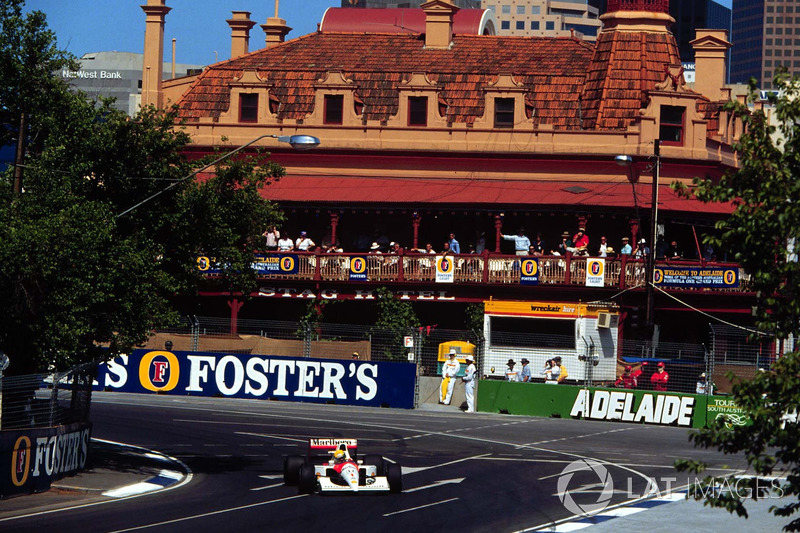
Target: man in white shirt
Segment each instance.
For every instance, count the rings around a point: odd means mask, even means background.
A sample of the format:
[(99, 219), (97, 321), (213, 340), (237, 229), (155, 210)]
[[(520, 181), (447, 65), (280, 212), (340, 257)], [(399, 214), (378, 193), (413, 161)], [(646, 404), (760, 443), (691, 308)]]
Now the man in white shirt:
[(503, 240), (509, 240), (514, 241), (515, 245), (515, 254), (521, 256), (528, 255), (531, 244), (530, 240), (524, 233), (524, 228), (520, 228), (517, 235), (502, 235)]
[(296, 242), (295, 248), (299, 251), (309, 251), (313, 249), (316, 245), (311, 239), (307, 237), (306, 231), (301, 231), (300, 236)]
[(443, 364), (442, 371), (442, 376), (440, 402), (445, 405), (450, 405), (456, 377), (460, 368), (460, 364), (456, 358), (456, 353), (455, 349), (450, 349), (448, 356), (450, 358)]
[(506, 381), (512, 382), (516, 382), (520, 381), (519, 372), (514, 368), (516, 363), (513, 359), (509, 359), (507, 363), (508, 368), (505, 373)]
[(474, 397), (475, 383), (477, 375), (477, 370), (475, 365), (473, 356), (469, 354), (465, 357), (468, 366), (462, 379), (465, 383), (465, 392), (467, 407), (466, 412), (468, 413), (475, 412), (474, 403)]

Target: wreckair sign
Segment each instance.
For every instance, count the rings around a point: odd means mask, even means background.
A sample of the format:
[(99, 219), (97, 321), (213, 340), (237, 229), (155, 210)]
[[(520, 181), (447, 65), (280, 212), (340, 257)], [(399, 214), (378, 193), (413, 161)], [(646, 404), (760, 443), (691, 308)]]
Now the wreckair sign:
[(616, 420), (635, 423), (642, 422), (651, 424), (672, 425), (691, 427), (696, 398), (692, 396), (677, 396), (645, 393), (636, 395), (632, 392), (600, 390), (595, 390), (591, 392), (587, 389), (581, 389), (577, 394), (570, 413), (571, 417), (601, 420)]
[(148, 350), (134, 350), (130, 356), (121, 356), (99, 367), (97, 381), (98, 390), (113, 390), (125, 392), (229, 397), (408, 408), (413, 408), (416, 366), (406, 363), (295, 358), (262, 355)]

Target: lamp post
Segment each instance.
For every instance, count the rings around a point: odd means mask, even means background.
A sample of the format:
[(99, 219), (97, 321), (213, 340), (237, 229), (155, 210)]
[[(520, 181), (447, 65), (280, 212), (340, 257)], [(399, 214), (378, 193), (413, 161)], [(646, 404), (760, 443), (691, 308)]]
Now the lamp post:
[(316, 137), (308, 135), (303, 135), (281, 136), (274, 134), (266, 134), (256, 138), (237, 148), (224, 154), (213, 161), (183, 177), (161, 190), (124, 211), (118, 214), (115, 218), (119, 218), (134, 210), (187, 180), (194, 177), (203, 171), (232, 156), (260, 140), (266, 138), (274, 138), (281, 142), (289, 143), (296, 150), (304, 151), (312, 149), (320, 144), (320, 140)]
[[(653, 175), (651, 191), (650, 242), (650, 252), (646, 258), (646, 298), (647, 302), (646, 313), (646, 324), (649, 329), (654, 325), (654, 283), (655, 261), (655, 244), (657, 239), (658, 211), (658, 186), (660, 175), (660, 139), (654, 139), (654, 161), (652, 169)], [(629, 168), (634, 162), (632, 156), (622, 155), (615, 156), (615, 163)]]

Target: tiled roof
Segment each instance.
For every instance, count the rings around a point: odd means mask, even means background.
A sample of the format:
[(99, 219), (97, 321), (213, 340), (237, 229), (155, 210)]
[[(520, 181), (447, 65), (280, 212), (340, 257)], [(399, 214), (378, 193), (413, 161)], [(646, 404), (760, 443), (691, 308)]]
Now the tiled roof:
[(562, 128), (580, 128), (580, 96), (593, 49), (590, 43), (570, 38), (530, 38), (454, 35), (451, 50), (424, 50), (424, 36), (394, 34), (314, 33), (282, 44), (207, 67), (179, 102), (183, 117), (189, 120), (205, 117), (217, 117), (229, 107), (230, 95), (226, 85), (247, 70), (256, 70), (260, 77), (273, 87), (271, 96), (280, 100), (279, 119), (300, 119), (314, 109), (314, 84), (329, 72), (341, 71), (344, 77), (353, 81), (358, 97), (364, 102), (364, 117), (370, 121), (384, 120), (397, 113), (399, 101), (397, 86), (416, 72), (423, 72), (441, 87), (440, 99), (447, 103), (447, 119), (455, 123), (472, 123), (484, 113), (484, 88), (497, 81), (499, 74), (510, 74), (526, 87), (526, 102), (534, 106), (533, 115), (536, 122)]
[(665, 33), (639, 32), (617, 32), (602, 32), (598, 35), (594, 58), (587, 76), (583, 99), (583, 127), (606, 130), (623, 128), (632, 123), (645, 103), (643, 99), (646, 91), (654, 90), (656, 84), (663, 81), (666, 75), (665, 66), (681, 64), (674, 37)]

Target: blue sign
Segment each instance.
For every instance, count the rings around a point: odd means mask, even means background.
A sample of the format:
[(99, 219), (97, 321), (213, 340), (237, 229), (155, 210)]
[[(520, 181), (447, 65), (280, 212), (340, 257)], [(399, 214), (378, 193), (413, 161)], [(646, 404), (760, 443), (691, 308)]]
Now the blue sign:
[(539, 282), (539, 270), (538, 259), (533, 258), (522, 259), (520, 263), (520, 284), (537, 285)]
[(654, 284), (659, 286), (694, 288), (739, 288), (739, 272), (737, 267), (708, 267), (704, 268), (698, 267), (657, 267), (654, 271)]
[[(255, 254), (253, 263), (250, 265), (258, 275), (293, 274), (297, 274), (299, 269), (298, 255), (294, 254)], [(214, 257), (202, 256), (197, 257), (197, 269), (205, 274), (212, 274), (217, 275), (221, 273), (224, 265), (220, 265)]]
[(106, 389), (124, 392), (227, 397), (406, 408), (414, 408), (415, 365), (403, 362), (383, 362), (280, 357), (263, 355), (147, 350), (140, 349), (127, 356), (122, 356), (99, 366), (96, 390)]
[(367, 281), (367, 258), (363, 256), (355, 256), (350, 258), (349, 277), (349, 281)]

